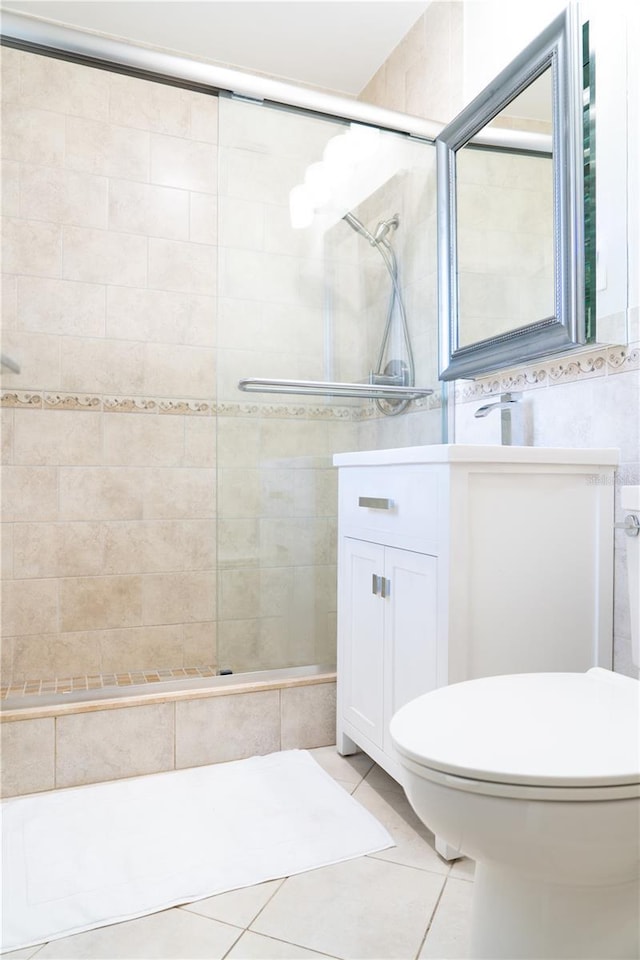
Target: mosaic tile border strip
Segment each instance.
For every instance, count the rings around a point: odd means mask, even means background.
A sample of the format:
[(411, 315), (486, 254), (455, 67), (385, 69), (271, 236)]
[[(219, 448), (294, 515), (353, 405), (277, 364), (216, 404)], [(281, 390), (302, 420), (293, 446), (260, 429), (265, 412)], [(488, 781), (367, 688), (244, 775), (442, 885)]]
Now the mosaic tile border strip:
[[(248, 418), (358, 421), (384, 417), (372, 401), (365, 406), (347, 406), (257, 403), (187, 399), (156, 398), (55, 393), (43, 391), (25, 391), (5, 390), (0, 396), (0, 406), (13, 409), (40, 409), (83, 412), (126, 413), (165, 415)], [(439, 409), (441, 405), (441, 395), (438, 389), (430, 396), (413, 401), (409, 412), (428, 409)]]
[(78, 676), (70, 678), (56, 678), (44, 680), (35, 680), (5, 684), (0, 687), (0, 701), (9, 697), (32, 696), (69, 693), (87, 690), (101, 690), (106, 688), (159, 683), (163, 681), (190, 678), (208, 678), (217, 676), (217, 669), (212, 664), (198, 667), (137, 671), (122, 673)]
[(628, 372), (640, 369), (640, 345), (601, 348), (587, 353), (556, 358), (546, 364), (507, 371), (474, 381), (463, 381), (456, 389), (456, 402), (474, 401), (494, 394), (512, 390), (523, 390)]

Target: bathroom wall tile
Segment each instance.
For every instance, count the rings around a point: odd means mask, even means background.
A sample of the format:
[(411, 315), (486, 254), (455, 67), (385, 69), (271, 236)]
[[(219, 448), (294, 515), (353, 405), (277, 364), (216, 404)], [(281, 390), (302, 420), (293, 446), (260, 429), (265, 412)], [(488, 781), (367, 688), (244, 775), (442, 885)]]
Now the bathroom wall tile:
[(189, 95), (191, 119), (190, 126), (190, 135), (192, 139), (205, 142), (218, 143), (218, 97), (210, 94), (193, 93)]
[(216, 468), (216, 425), (212, 417), (186, 417), (184, 425), (184, 466), (204, 468)]
[(2, 254), (3, 270), (7, 273), (53, 277), (60, 276), (62, 263), (62, 231), (60, 225), (38, 221), (24, 220), (9, 218), (3, 218), (3, 241)]
[(107, 227), (107, 188), (108, 182), (106, 178), (58, 168), (30, 165), (22, 165), (20, 180), (20, 213), (22, 217), (103, 229)]
[(97, 576), (64, 579), (60, 581), (60, 630), (65, 631), (82, 631), (142, 625), (143, 593), (143, 578), (139, 576)]
[(67, 117), (65, 142), (66, 146), (65, 165), (69, 169), (106, 176), (141, 181), (149, 181), (149, 163), (150, 135), (146, 132), (93, 120)]
[(189, 239), (193, 242), (215, 245), (218, 241), (218, 202), (217, 197), (208, 194), (198, 193), (190, 193), (190, 218)]
[(43, 411), (14, 410), (15, 422), (14, 455), (17, 464), (51, 465), (96, 465), (102, 463), (102, 417), (101, 413), (66, 411)]
[(103, 337), (105, 330), (105, 288), (101, 285), (35, 277), (27, 279), (19, 277), (18, 282), (18, 324), (21, 329), (56, 335)]
[(3, 517), (0, 533), (0, 577), (2, 581), (13, 579), (13, 540), (14, 524), (6, 521)]
[(4, 329), (2, 333), (2, 350), (17, 361), (20, 366), (20, 374), (7, 370), (3, 370), (2, 381), (2, 388), (22, 390), (26, 384), (31, 390), (58, 390), (60, 386), (60, 362), (61, 346), (59, 338), (43, 334)]
[(215, 353), (213, 349), (201, 346), (195, 347), (173, 344), (149, 344), (145, 345), (143, 393), (148, 396), (176, 397), (213, 398), (216, 392), (216, 372)]
[(20, 51), (7, 47), (3, 47), (0, 56), (0, 93), (3, 104), (20, 100), (20, 75), (21, 65), (26, 55)]
[[(82, 520), (133, 520), (142, 518), (144, 493), (143, 484), (146, 471), (137, 468), (119, 467), (79, 467), (62, 467), (59, 471), (59, 516), (61, 520), (75, 521)], [(33, 517), (33, 519), (48, 519), (48, 517)]]
[(258, 201), (245, 200), (240, 198), (221, 195), (218, 202), (220, 235), (219, 240), (221, 246), (230, 247), (235, 247), (247, 250), (262, 250), (264, 243), (266, 212), (270, 213), (273, 208)]
[(50, 580), (13, 580), (2, 584), (2, 632), (4, 636), (17, 636), (25, 634), (39, 634), (56, 632), (58, 628), (58, 582)]
[[(4, 637), (0, 639), (0, 678), (3, 684), (9, 681), (12, 676), (13, 664), (14, 638), (8, 637)], [(6, 579), (10, 579), (10, 573), (8, 573)]]
[(300, 293), (298, 280), (300, 265), (298, 258), (235, 248), (220, 248), (220, 295), (224, 297), (282, 302), (294, 304)]
[(259, 616), (260, 610), (260, 571), (256, 569), (230, 569), (221, 571), (219, 576), (220, 596), (220, 609), (219, 614), (221, 619), (245, 619)]
[(204, 572), (190, 572), (188, 573), (171, 573), (147, 575), (142, 578), (142, 622), (146, 624), (164, 624), (198, 622), (214, 620), (216, 615), (216, 579), (214, 573)]
[(267, 754), (280, 749), (279, 691), (264, 691), (255, 693), (214, 697), (207, 699), (176, 703), (176, 768), (235, 760), (251, 756)]
[(183, 457), (185, 427), (182, 417), (176, 417), (141, 414), (132, 414), (124, 415), (110, 414), (104, 416), (105, 446), (105, 463), (110, 466), (143, 466), (147, 467), (176, 466), (180, 465)]
[[(0, 278), (0, 304), (2, 312), (2, 331), (7, 331), (16, 329), (18, 325), (18, 277), (4, 273)], [(2, 377), (4, 377), (5, 367), (2, 370)]]
[(0, 729), (0, 737), (2, 749), (2, 797), (10, 797), (53, 789), (55, 785), (54, 772), (54, 718), (45, 718), (3, 723)]
[(82, 675), (95, 675), (101, 673), (101, 651), (97, 634), (79, 632), (77, 633), (61, 633), (16, 637), (14, 641), (13, 668), (12, 678), (16, 681), (41, 680)]
[(147, 278), (147, 241), (145, 237), (69, 226), (64, 228), (63, 246), (64, 250), (64, 263), (63, 274), (65, 279), (80, 280), (95, 283), (108, 283), (126, 286), (145, 286)]
[(191, 97), (188, 91), (147, 80), (113, 73), (108, 74), (110, 90), (109, 119), (113, 124), (182, 137), (189, 136), (191, 113)]
[(154, 290), (140, 290), (114, 286), (107, 288), (107, 335), (124, 340), (132, 339), (156, 343), (180, 343), (195, 346), (213, 346), (215, 342), (215, 325), (216, 309), (215, 300), (208, 296), (188, 295), (183, 293)]
[(14, 411), (11, 409), (0, 409), (0, 439), (1, 461), (4, 466), (13, 463), (14, 455), (13, 445), (14, 433)]
[(3, 521), (43, 521), (56, 519), (58, 512), (58, 481), (57, 470), (53, 467), (13, 466), (4, 466), (2, 472), (2, 511)]
[(188, 468), (164, 468), (144, 471), (143, 503), (145, 519), (183, 519), (214, 518), (216, 514), (216, 472), (212, 469), (192, 467)]
[(27, 106), (56, 111), (63, 114), (88, 117), (98, 120), (106, 119), (108, 114), (109, 88), (109, 74), (104, 71), (50, 57), (34, 55), (23, 60), (21, 74), (21, 96), (23, 103)]
[(218, 433), (218, 459), (222, 467), (239, 468), (255, 468), (258, 464), (259, 456), (260, 425), (258, 419), (218, 417), (217, 429)]
[(172, 624), (105, 630), (86, 635), (94, 638), (100, 649), (102, 673), (116, 673), (146, 670), (174, 669), (183, 665), (182, 625)]
[(103, 569), (106, 574), (119, 574), (140, 572), (153, 573), (173, 571), (181, 572), (211, 570), (215, 565), (215, 520), (180, 521), (154, 520), (113, 523), (107, 524), (103, 533), (104, 548)]
[(18, 161), (59, 166), (63, 162), (65, 147), (65, 119), (63, 115), (33, 108), (27, 109), (21, 104), (10, 103), (3, 106), (2, 123), (2, 157)]
[(105, 568), (105, 547), (106, 533), (104, 524), (94, 522), (90, 523), (18, 523), (14, 540), (14, 564), (15, 576), (19, 579), (57, 577), (97, 576), (103, 572), (112, 572)]
[(220, 517), (225, 519), (256, 518), (261, 515), (261, 475), (259, 471), (250, 469), (232, 469), (224, 468), (219, 471), (219, 487)]
[(295, 512), (296, 516), (317, 517), (328, 517), (337, 515), (337, 471), (331, 467), (326, 469), (302, 470), (293, 470)]
[(301, 158), (287, 157), (256, 152), (249, 150), (225, 147), (220, 152), (220, 192), (227, 196), (270, 204), (287, 205), (290, 188), (302, 181), (307, 163)]
[(151, 238), (149, 242), (149, 286), (161, 290), (170, 290), (199, 295), (215, 296), (216, 292), (217, 259), (216, 248), (199, 243), (191, 243)]
[(185, 240), (189, 238), (189, 196), (185, 191), (124, 180), (111, 179), (109, 183), (108, 226), (110, 230), (178, 240)]
[(286, 688), (281, 691), (282, 749), (305, 749), (330, 745), (335, 743), (336, 690), (334, 682)]
[[(285, 429), (283, 422), (274, 419), (262, 421), (260, 431), (260, 450), (262, 458), (269, 459), (296, 460), (299, 467), (310, 466), (303, 461), (304, 457), (329, 457), (333, 453), (327, 421), (287, 421)], [(328, 459), (326, 466), (331, 466)]]
[(268, 566), (326, 564), (332, 561), (332, 529), (328, 520), (323, 518), (317, 519), (282, 518), (278, 519), (260, 519), (259, 524), (260, 546), (260, 562)]
[(20, 198), (19, 189), (20, 165), (17, 161), (7, 160), (2, 160), (1, 165), (2, 189), (2, 194), (0, 199), (2, 204), (1, 211), (2, 215), (8, 217), (15, 217), (19, 216), (20, 210)]
[(151, 182), (162, 185), (211, 194), (217, 193), (217, 150), (213, 145), (169, 136), (151, 135)]
[(131, 342), (90, 338), (80, 338), (66, 337), (64, 343), (61, 364), (61, 387), (63, 391), (87, 393), (137, 395), (145, 394), (144, 369), (145, 344), (138, 342)]
[(173, 768), (174, 714), (173, 703), (124, 708), (59, 717), (56, 723), (56, 788), (167, 771)]
[(255, 565), (258, 559), (259, 543), (259, 521), (251, 519), (221, 519), (218, 524), (218, 561), (220, 565), (235, 566), (241, 564)]
[(188, 623), (183, 625), (183, 666), (188, 667), (208, 665), (217, 667), (217, 623), (213, 621), (199, 623)]

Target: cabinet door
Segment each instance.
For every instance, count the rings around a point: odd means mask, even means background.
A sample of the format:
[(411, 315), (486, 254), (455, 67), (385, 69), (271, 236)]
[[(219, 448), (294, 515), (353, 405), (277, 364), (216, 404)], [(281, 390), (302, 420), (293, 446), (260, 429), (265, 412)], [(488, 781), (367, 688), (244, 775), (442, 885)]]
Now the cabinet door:
[(385, 602), (385, 671), (384, 749), (388, 752), (393, 749), (387, 729), (393, 715), (403, 704), (437, 687), (437, 558), (404, 550), (387, 548), (385, 552), (385, 575), (389, 583), (389, 595)]
[(379, 545), (346, 537), (343, 542), (342, 570), (343, 604), (340, 627), (340, 673), (342, 716), (378, 747), (383, 747), (383, 660), (384, 600), (372, 590), (374, 576), (381, 577), (384, 570), (384, 549)]

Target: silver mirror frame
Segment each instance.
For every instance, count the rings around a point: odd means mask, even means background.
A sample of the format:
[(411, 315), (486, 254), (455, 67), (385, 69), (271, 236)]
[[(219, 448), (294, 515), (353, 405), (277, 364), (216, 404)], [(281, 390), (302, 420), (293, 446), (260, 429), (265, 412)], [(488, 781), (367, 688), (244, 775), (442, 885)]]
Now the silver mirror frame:
[[(469, 379), (545, 356), (564, 352), (587, 342), (585, 323), (585, 289), (582, 58), (581, 27), (573, 3), (509, 64), (437, 137), (438, 301), (441, 358), (439, 379), (444, 380)], [(499, 112), (550, 66), (552, 73), (552, 130), (554, 221), (554, 315), (500, 335), (463, 346), (459, 346), (459, 321), (456, 210), (456, 152), (476, 136), (478, 143), (494, 142), (487, 131), (480, 132)]]

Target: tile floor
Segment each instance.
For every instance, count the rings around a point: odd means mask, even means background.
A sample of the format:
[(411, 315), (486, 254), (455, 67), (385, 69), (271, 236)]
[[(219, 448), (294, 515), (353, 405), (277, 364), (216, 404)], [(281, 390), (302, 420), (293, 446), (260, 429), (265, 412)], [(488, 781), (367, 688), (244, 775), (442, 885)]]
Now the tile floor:
[(474, 863), (464, 859), (449, 865), (435, 853), (432, 834), (423, 826), (412, 811), (400, 786), (363, 754), (343, 759), (332, 746), (309, 751), (316, 760), (387, 827), (397, 846), (372, 855), (220, 895), (177, 908), (3, 955), (3, 960), (134, 960), (152, 958), (159, 960), (293, 960), (320, 958), (397, 960), (466, 958)]

